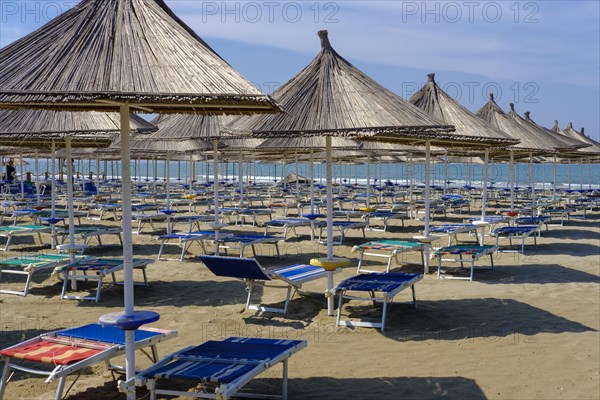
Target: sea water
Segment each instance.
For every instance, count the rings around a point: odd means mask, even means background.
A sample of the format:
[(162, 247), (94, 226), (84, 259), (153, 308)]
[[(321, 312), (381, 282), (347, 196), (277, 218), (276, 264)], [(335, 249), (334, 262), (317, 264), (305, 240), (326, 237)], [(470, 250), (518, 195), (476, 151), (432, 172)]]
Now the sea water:
[[(590, 164), (573, 161), (569, 164), (557, 164), (555, 173), (553, 163), (536, 164), (516, 163), (514, 169), (516, 186), (530, 186), (533, 181), (536, 187), (551, 187), (556, 175), (557, 186), (567, 188), (570, 184), (575, 189), (582, 185), (586, 187), (600, 188), (600, 164)], [(369, 164), (347, 164), (335, 163), (332, 169), (334, 182), (341, 184), (365, 184), (367, 180), (367, 171), (369, 171), (370, 182), (382, 184), (387, 181), (398, 184), (409, 183), (412, 175), (414, 183), (423, 183), (425, 169), (423, 163), (408, 164), (404, 163), (375, 163)], [(430, 166), (432, 184), (443, 185), (445, 180), (451, 186), (460, 186), (468, 184), (479, 186), (482, 179), (484, 168), (483, 164), (451, 163), (435, 163)], [(310, 177), (310, 169), (307, 163), (290, 164), (254, 162), (246, 162), (242, 164), (243, 181), (264, 182), (275, 182), (290, 174), (296, 174), (306, 178)], [(191, 170), (190, 161), (170, 161), (170, 182), (186, 182), (193, 178), (198, 181), (213, 180), (213, 163), (194, 162), (195, 173)], [(108, 179), (121, 177), (120, 161), (74, 160), (74, 171), (83, 179), (92, 175), (95, 180), (99, 176)], [(131, 173), (135, 181), (153, 181), (155, 177), (162, 182), (165, 178), (165, 161), (157, 160), (154, 165), (152, 161), (138, 160), (131, 163)], [(490, 163), (487, 168), (488, 183), (501, 187), (508, 186), (509, 176), (509, 167), (507, 163)], [(219, 163), (219, 179), (235, 182), (239, 179), (238, 163), (224, 163)], [(313, 175), (316, 181), (324, 183), (325, 177), (325, 163), (314, 164)], [(38, 159), (39, 176), (43, 176), (51, 171), (50, 161), (46, 159)], [(26, 159), (30, 164), (23, 166), (23, 174), (30, 171), (35, 177), (35, 159)], [(21, 168), (17, 165), (17, 175), (21, 175)]]

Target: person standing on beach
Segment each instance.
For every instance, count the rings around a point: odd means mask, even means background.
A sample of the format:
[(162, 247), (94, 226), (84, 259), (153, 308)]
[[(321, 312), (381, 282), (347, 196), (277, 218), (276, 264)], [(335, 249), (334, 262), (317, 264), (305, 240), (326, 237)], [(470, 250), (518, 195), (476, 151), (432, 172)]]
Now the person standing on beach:
[(11, 158), (6, 165), (6, 179), (8, 183), (12, 183), (14, 180), (14, 176), (16, 169), (15, 171), (14, 162), (12, 158)]

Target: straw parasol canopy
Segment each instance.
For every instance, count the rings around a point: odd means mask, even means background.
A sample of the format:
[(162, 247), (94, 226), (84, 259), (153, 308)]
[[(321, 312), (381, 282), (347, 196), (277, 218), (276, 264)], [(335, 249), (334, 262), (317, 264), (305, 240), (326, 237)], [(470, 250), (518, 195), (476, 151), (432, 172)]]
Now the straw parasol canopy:
[(422, 88), (409, 99), (410, 103), (418, 107), (433, 117), (449, 125), (454, 125), (456, 129), (455, 134), (473, 137), (481, 137), (499, 139), (505, 139), (502, 144), (495, 145), (503, 147), (516, 144), (520, 141), (514, 138), (475, 115), (451, 97), (440, 88), (435, 81), (435, 74), (431, 72), (428, 76), (428, 80)]
[[(219, 129), (218, 116), (194, 115), (179, 115), (161, 114), (151, 121), (157, 128), (156, 132), (143, 137), (139, 137), (132, 141), (131, 148), (136, 151), (142, 151), (166, 153), (186, 153), (208, 150), (213, 147), (209, 141), (202, 139), (201, 133), (204, 130), (211, 132)], [(189, 127), (185, 124), (180, 124), (182, 117), (187, 117), (184, 119), (202, 122)]]
[(236, 134), (251, 134), (256, 137), (293, 136), (334, 136), (345, 137), (372, 136), (379, 132), (399, 132), (416, 135), (440, 134), (452, 131), (452, 127), (443, 125), (379, 84), (348, 62), (333, 49), (329, 41), (327, 31), (318, 31), (322, 49), (311, 63), (289, 81), (276, 90), (272, 96), (287, 112), (267, 117), (263, 116), (239, 117), (226, 126), (225, 131)]
[(521, 141), (512, 147), (519, 149), (535, 154), (544, 153), (548, 154), (553, 153), (559, 150), (569, 150), (573, 148), (570, 145), (530, 123), (518, 115), (514, 108), (514, 104), (510, 103), (510, 112), (506, 113), (501, 109), (495, 101), (493, 94), (490, 93), (490, 97), (487, 103), (478, 110), (475, 114), (496, 128), (508, 134), (512, 137)]
[(2, 107), (27, 108), (45, 108), (65, 110), (96, 110), (117, 111), (121, 102), (153, 112), (165, 113), (186, 110), (212, 114), (274, 112), (279, 111), (279, 107), (232, 68), (170, 10), (163, 0), (85, 0), (34, 32), (0, 50), (0, 103)]
[(530, 112), (526, 111), (524, 114), (524, 120), (537, 128), (541, 129), (545, 132), (552, 136), (557, 137), (563, 142), (569, 145), (571, 149), (581, 149), (589, 147), (590, 145), (574, 138), (561, 136), (557, 135), (553, 130), (546, 128), (536, 123), (531, 119)]
[[(37, 148), (49, 148), (53, 140), (57, 146), (64, 146), (66, 137), (71, 137), (71, 147), (107, 147), (117, 138), (120, 130), (119, 114), (102, 112), (77, 112), (46, 110), (0, 110), (0, 144), (15, 146)], [(133, 134), (152, 132), (156, 130), (155, 126), (138, 116), (132, 114), (130, 128)]]
[(551, 130), (561, 135), (577, 140), (581, 142), (586, 143), (591, 146), (584, 149), (585, 151), (600, 152), (600, 143), (585, 135), (583, 127), (580, 132), (574, 129), (571, 121), (564, 130), (560, 128), (557, 120), (555, 120), (554, 125)]

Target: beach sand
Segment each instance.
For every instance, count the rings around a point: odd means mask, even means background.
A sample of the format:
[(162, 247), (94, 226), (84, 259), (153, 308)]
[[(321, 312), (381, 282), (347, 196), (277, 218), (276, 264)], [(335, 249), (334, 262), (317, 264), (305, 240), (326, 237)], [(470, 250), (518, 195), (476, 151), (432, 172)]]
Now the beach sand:
[[(324, 296), (309, 294), (295, 297), (286, 316), (267, 313), (242, 312), (246, 293), (243, 282), (214, 276), (189, 254), (185, 262), (161, 261), (148, 266), (150, 287), (135, 287), (135, 308), (158, 311), (162, 317), (154, 326), (178, 330), (178, 337), (158, 345), (160, 354), (165, 355), (182, 347), (231, 336), (246, 336), (305, 339), (309, 345), (290, 359), (289, 398), (294, 399), (596, 399), (600, 398), (600, 294), (599, 215), (596, 211), (584, 220), (577, 219), (543, 232), (537, 247), (527, 246), (525, 256), (512, 253), (496, 254), (494, 271), (475, 271), (474, 282), (437, 280), (432, 272), (416, 285), (418, 309), (406, 304), (392, 305), (384, 333), (376, 329), (335, 327), (335, 318), (327, 315)], [(0, 347), (5, 347), (47, 331), (96, 322), (101, 315), (122, 309), (122, 287), (105, 285), (100, 303), (59, 300), (61, 283), (56, 278), (41, 275), (36, 278), (29, 296), (0, 295)], [(122, 399), (111, 374), (99, 365), (85, 370), (66, 396), (69, 400)], [(293, 238), (281, 245), (282, 258), (259, 256), (260, 263), (268, 267), (308, 261), (312, 257), (325, 255), (325, 248), (309, 240), (306, 227), (300, 239)], [(7, 387), (4, 399), (46, 399), (54, 397), (56, 382), (48, 384), (41, 378), (17, 372)], [(359, 254), (351, 252), (352, 246), (365, 241), (357, 231), (351, 231), (344, 245), (335, 247), (335, 255), (352, 258), (352, 265), (334, 277), (336, 282), (355, 274)], [(395, 221), (389, 232), (367, 232), (367, 239), (387, 238), (409, 239), (419, 231), (422, 221), (409, 221), (404, 229)], [(158, 250), (156, 234), (134, 235), (134, 255), (154, 258)], [(277, 366), (259, 377), (251, 386), (275, 393), (279, 392), (281, 367)], [(381, 309), (374, 310), (368, 302), (353, 301), (344, 305), (344, 316), (379, 318)], [(3, 257), (48, 249), (19, 237)], [(122, 252), (115, 239), (108, 237), (103, 241), (109, 246), (89, 250), (89, 255), (118, 257)], [(263, 304), (281, 303), (286, 292), (270, 288), (258, 290)], [(324, 292), (325, 280), (305, 285), (307, 291)], [(19, 286), (12, 277), (3, 276), (1, 286), (7, 288)], [(137, 367), (149, 366), (149, 361), (138, 352)], [(394, 270), (420, 272), (418, 266), (404, 266)], [(395, 298), (399, 301), (410, 301), (408, 289)], [(169, 245), (166, 252), (177, 258), (179, 249)], [(262, 228), (242, 227), (237, 230), (262, 233)], [(261, 246), (258, 254), (273, 254), (272, 248)], [(410, 254), (403, 259), (419, 262), (418, 254)], [(448, 221), (462, 221), (462, 216), (449, 216)], [(368, 260), (383, 269), (382, 260)], [(147, 392), (138, 388), (138, 398)]]

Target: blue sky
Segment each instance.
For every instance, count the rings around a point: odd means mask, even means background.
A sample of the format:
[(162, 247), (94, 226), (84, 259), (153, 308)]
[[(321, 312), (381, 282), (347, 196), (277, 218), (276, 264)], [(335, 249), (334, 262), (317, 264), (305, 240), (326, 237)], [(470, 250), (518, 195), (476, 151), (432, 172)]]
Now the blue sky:
[[(600, 133), (600, 2), (596, 0), (564, 1), (271, 1), (242, 1), (236, 2), (181, 0), (167, 0), (167, 4), (226, 60), (265, 92), (270, 92), (293, 76), (309, 63), (319, 50), (318, 30), (327, 28), (333, 46), (340, 54), (377, 81), (406, 99), (425, 82), (427, 73), (434, 72), (439, 85), (469, 109), (476, 110), (487, 101), (487, 93), (494, 92), (501, 107), (507, 111), (509, 102), (515, 103), (518, 113), (530, 111), (532, 119), (549, 128), (556, 118), (564, 128), (571, 120), (577, 129), (584, 127), (587, 134), (598, 141)], [(75, 5), (77, 1), (0, 1), (0, 46), (4, 46), (41, 26), (59, 12)]]

